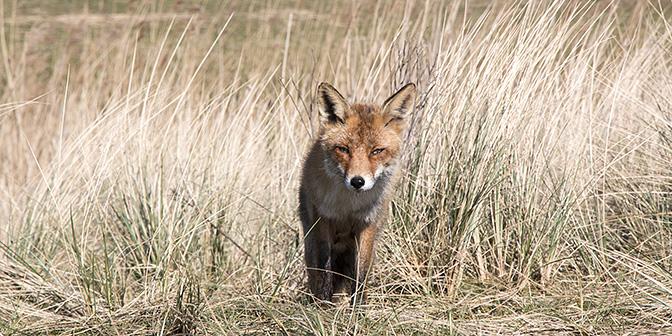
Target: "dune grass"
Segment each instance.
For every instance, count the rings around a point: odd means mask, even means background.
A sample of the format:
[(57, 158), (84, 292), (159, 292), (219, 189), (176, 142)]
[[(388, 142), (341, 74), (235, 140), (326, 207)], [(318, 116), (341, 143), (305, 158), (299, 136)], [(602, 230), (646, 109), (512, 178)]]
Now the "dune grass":
[[(672, 332), (672, 54), (672, 28), (669, 4), (637, 2), (521, 1), (423, 1), (305, 2), (301, 1), (155, 2), (74, 2), (64, 6), (0, 1), (0, 334), (318, 334), (322, 335), (365, 334), (664, 334)], [(406, 143), (404, 164), (380, 243), (367, 306), (352, 310), (344, 303), (332, 307), (313, 305), (307, 300), (302, 255), (302, 235), (296, 214), (298, 182), (302, 158), (317, 130), (314, 94), (319, 81), (331, 82), (352, 101), (379, 101), (410, 80), (419, 86), (420, 96)]]

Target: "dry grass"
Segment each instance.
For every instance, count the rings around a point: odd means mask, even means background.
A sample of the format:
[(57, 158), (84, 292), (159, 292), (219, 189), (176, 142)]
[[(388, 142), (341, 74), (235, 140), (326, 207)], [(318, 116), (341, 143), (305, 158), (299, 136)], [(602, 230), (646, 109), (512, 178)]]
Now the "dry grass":
[[(423, 1), (312, 2), (290, 1), (208, 3), (204, 6), (159, 1), (109, 5), (30, 6), (30, 2), (0, 1), (0, 247), (0, 334), (573, 334), (672, 333), (672, 71), (672, 25), (667, 4), (637, 2), (501, 1), (495, 3)], [(330, 81), (352, 100), (378, 101), (409, 80), (418, 83), (421, 95), (407, 144), (405, 164), (378, 253), (368, 306), (354, 311), (345, 305), (318, 307), (306, 301), (300, 232), (295, 210), (300, 161), (316, 129), (313, 96), (319, 81)]]

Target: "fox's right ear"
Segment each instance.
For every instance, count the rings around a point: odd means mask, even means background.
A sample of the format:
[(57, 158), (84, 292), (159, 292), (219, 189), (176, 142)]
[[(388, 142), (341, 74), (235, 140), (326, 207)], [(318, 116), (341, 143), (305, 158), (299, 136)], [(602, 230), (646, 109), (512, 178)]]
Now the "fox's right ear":
[(343, 124), (349, 110), (349, 106), (345, 99), (334, 87), (324, 81), (318, 87), (318, 106), (320, 114), (320, 119), (322, 124), (335, 123), (341, 122)]
[(410, 83), (405, 85), (383, 103), (383, 111), (389, 119), (388, 123), (398, 120), (403, 121), (413, 112), (415, 105), (415, 101), (417, 93), (416, 87), (414, 83)]

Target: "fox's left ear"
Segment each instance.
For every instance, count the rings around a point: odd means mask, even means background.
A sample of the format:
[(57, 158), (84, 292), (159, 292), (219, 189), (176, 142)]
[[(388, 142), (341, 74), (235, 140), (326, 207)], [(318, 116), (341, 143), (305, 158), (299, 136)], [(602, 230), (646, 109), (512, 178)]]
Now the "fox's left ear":
[(416, 86), (412, 82), (403, 87), (385, 101), (382, 106), (383, 114), (390, 119), (386, 122), (389, 123), (395, 121), (404, 121), (413, 111), (415, 106), (416, 92)]

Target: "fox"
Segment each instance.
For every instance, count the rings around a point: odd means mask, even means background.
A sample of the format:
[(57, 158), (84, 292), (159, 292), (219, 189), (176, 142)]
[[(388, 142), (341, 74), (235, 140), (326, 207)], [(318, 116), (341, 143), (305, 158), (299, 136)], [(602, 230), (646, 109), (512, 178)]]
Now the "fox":
[(349, 104), (343, 96), (329, 83), (320, 83), (317, 90), (317, 105), (319, 113), (319, 132), (304, 160), (299, 190), (299, 214), (304, 236), (304, 256), (308, 279), (308, 288), (313, 298), (320, 302), (331, 302), (334, 294), (343, 291), (350, 295), (351, 305), (366, 303), (364, 288), (374, 260), (376, 241), (386, 216), (390, 195), (398, 170), (404, 135), (415, 107), (416, 87), (414, 83), (408, 83), (384, 101), (382, 105), (362, 103)]

